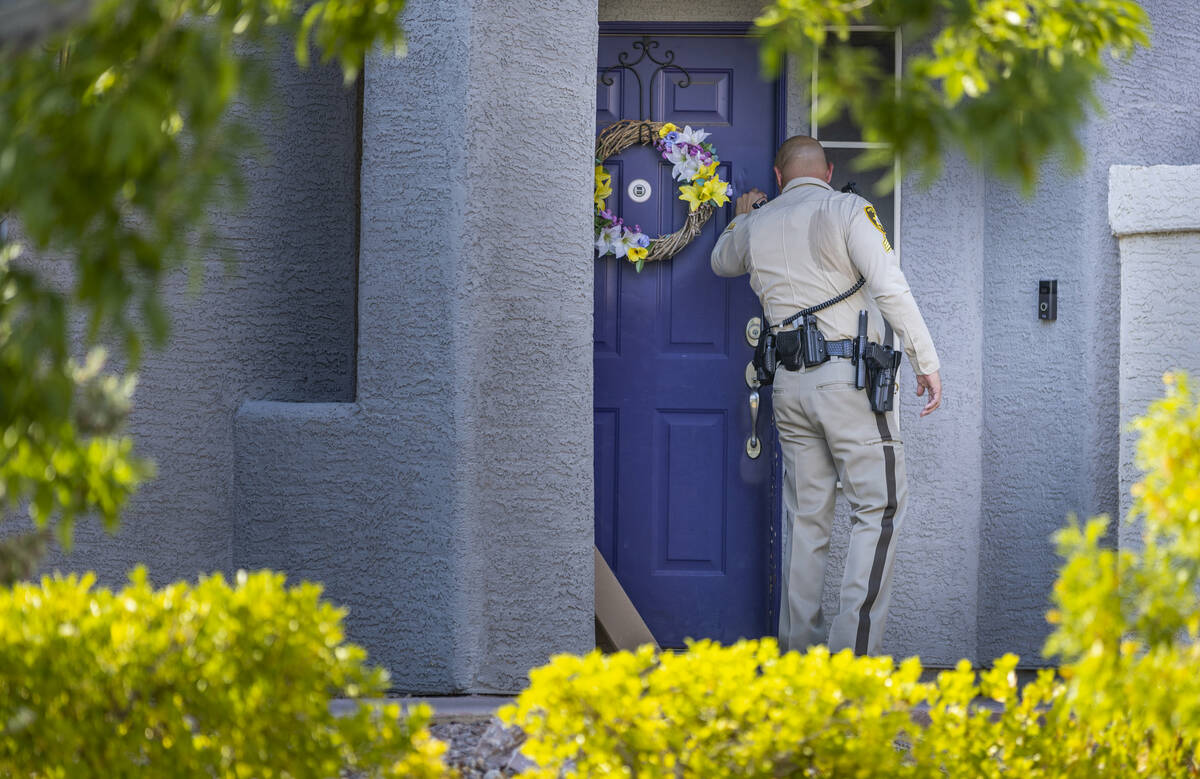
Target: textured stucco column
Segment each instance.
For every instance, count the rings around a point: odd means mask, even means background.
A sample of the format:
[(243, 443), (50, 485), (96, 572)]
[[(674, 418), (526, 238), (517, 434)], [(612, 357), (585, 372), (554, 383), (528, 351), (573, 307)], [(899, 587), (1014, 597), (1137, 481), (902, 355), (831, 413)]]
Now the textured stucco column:
[(372, 57), (365, 71), (362, 153), (357, 402), (350, 404), (246, 403), (236, 418), (237, 565), (270, 566), (325, 583), (329, 596), (349, 609), (350, 634), (391, 670), (398, 689), (429, 692), (512, 691), (523, 686), (525, 673), (557, 651), (587, 651), (592, 645), (592, 338), (591, 159), (582, 152), (594, 131), (596, 6), (586, 1), (425, 0), (406, 13), (407, 58)]
[(959, 155), (948, 155), (942, 174), (932, 186), (925, 189), (916, 175), (904, 182), (900, 260), (939, 353), (945, 395), (941, 409), (926, 418), (918, 417), (925, 399), (916, 397), (916, 381), (911, 365), (904, 361), (898, 398), (909, 483), (908, 516), (897, 546), (893, 605), (883, 649), (897, 656), (919, 655), (927, 665), (949, 666), (964, 658), (977, 660), (978, 578), (982, 516), (980, 476), (983, 456), (984, 352), (985, 227), (984, 177)]
[[(1169, 370), (1186, 370), (1200, 379), (1200, 353), (1195, 344), (1200, 332), (1200, 230), (1200, 166), (1117, 166), (1110, 168), (1109, 223), (1119, 242), (1121, 269), (1120, 398), (1121, 437), (1119, 474), (1122, 518), (1130, 507), (1129, 487), (1141, 477), (1133, 461), (1136, 436), (1125, 429), (1130, 420), (1144, 412), (1149, 403), (1163, 395), (1162, 374)], [(1121, 547), (1137, 547), (1141, 541), (1138, 526), (1122, 521), (1118, 536)]]

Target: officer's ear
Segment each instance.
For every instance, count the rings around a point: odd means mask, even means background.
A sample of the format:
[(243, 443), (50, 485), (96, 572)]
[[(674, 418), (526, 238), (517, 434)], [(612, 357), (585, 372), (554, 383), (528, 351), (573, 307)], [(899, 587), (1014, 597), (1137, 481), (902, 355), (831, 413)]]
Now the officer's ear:
[(827, 171), (825, 177), (826, 183), (830, 183), (832, 179), (833, 171), (834, 167), (832, 162), (827, 162)]
[(783, 185), (783, 180), (781, 170), (777, 167), (773, 167), (773, 168), (777, 183), (777, 187), (781, 192)]

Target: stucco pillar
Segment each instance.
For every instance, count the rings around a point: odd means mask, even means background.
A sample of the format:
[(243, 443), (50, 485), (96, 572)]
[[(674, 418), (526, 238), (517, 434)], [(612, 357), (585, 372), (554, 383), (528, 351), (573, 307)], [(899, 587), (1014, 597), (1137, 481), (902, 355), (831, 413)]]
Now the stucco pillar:
[(237, 517), (235, 563), (248, 567), (270, 566), (325, 583), (329, 596), (349, 609), (350, 637), (366, 645), (374, 659), (392, 670), (395, 688), (424, 692), (513, 691), (523, 686), (526, 672), (555, 652), (588, 650), (593, 644), (592, 356), (591, 139), (594, 126), (596, 18), (595, 0), (425, 0), (406, 13), (407, 58), (372, 57), (366, 65), (363, 113), (357, 398), (349, 404), (246, 403), (235, 420)]
[(919, 655), (926, 664), (949, 667), (962, 658), (977, 659), (978, 585), (982, 515), (980, 478), (983, 452), (984, 290), (984, 181), (960, 155), (946, 158), (943, 176), (928, 189), (913, 177), (904, 183), (900, 261), (928, 326), (940, 358), (945, 398), (940, 409), (928, 417), (918, 417), (926, 398), (917, 398), (914, 371), (905, 360), (898, 397), (909, 482), (907, 525), (898, 534), (892, 609), (883, 649), (899, 657)]
[[(1200, 333), (1200, 221), (1200, 166), (1114, 166), (1110, 168), (1108, 211), (1110, 225), (1119, 242), (1121, 269), (1120, 375), (1119, 382), (1121, 433), (1119, 474), (1122, 518), (1130, 507), (1129, 487), (1141, 477), (1133, 461), (1136, 436), (1125, 429), (1130, 420), (1144, 412), (1149, 403), (1163, 395), (1162, 373), (1171, 370), (1187, 370), (1200, 381), (1200, 350), (1195, 346)], [(1138, 546), (1140, 537), (1138, 526), (1121, 521), (1118, 540), (1122, 547)]]

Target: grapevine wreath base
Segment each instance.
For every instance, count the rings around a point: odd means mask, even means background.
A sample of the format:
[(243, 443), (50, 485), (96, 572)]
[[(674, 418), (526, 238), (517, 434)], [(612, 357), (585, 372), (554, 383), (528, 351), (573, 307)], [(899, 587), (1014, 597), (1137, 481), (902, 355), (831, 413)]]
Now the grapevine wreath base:
[[(621, 120), (604, 129), (596, 138), (596, 168), (595, 221), (599, 256), (611, 253), (634, 262), (640, 272), (644, 263), (668, 259), (678, 253), (699, 234), (717, 206), (722, 206), (728, 200), (729, 186), (715, 174), (719, 159), (712, 144), (704, 142), (709, 133), (687, 127), (681, 130), (671, 123), (631, 120)], [(640, 227), (630, 228), (605, 208), (605, 199), (613, 193), (610, 186), (611, 176), (602, 168), (603, 161), (635, 145), (653, 146), (669, 162), (674, 163), (673, 176), (680, 183), (680, 198), (690, 203), (690, 209), (682, 227), (676, 232), (653, 239), (641, 233)]]

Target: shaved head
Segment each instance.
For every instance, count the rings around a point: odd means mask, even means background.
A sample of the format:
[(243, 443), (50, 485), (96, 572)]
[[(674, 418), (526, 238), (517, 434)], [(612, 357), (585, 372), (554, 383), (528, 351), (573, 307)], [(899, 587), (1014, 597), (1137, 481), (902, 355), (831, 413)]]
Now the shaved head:
[(829, 169), (824, 150), (820, 143), (809, 136), (799, 135), (788, 138), (780, 147), (775, 158), (775, 166), (782, 184), (794, 178), (804, 176), (826, 179)]

